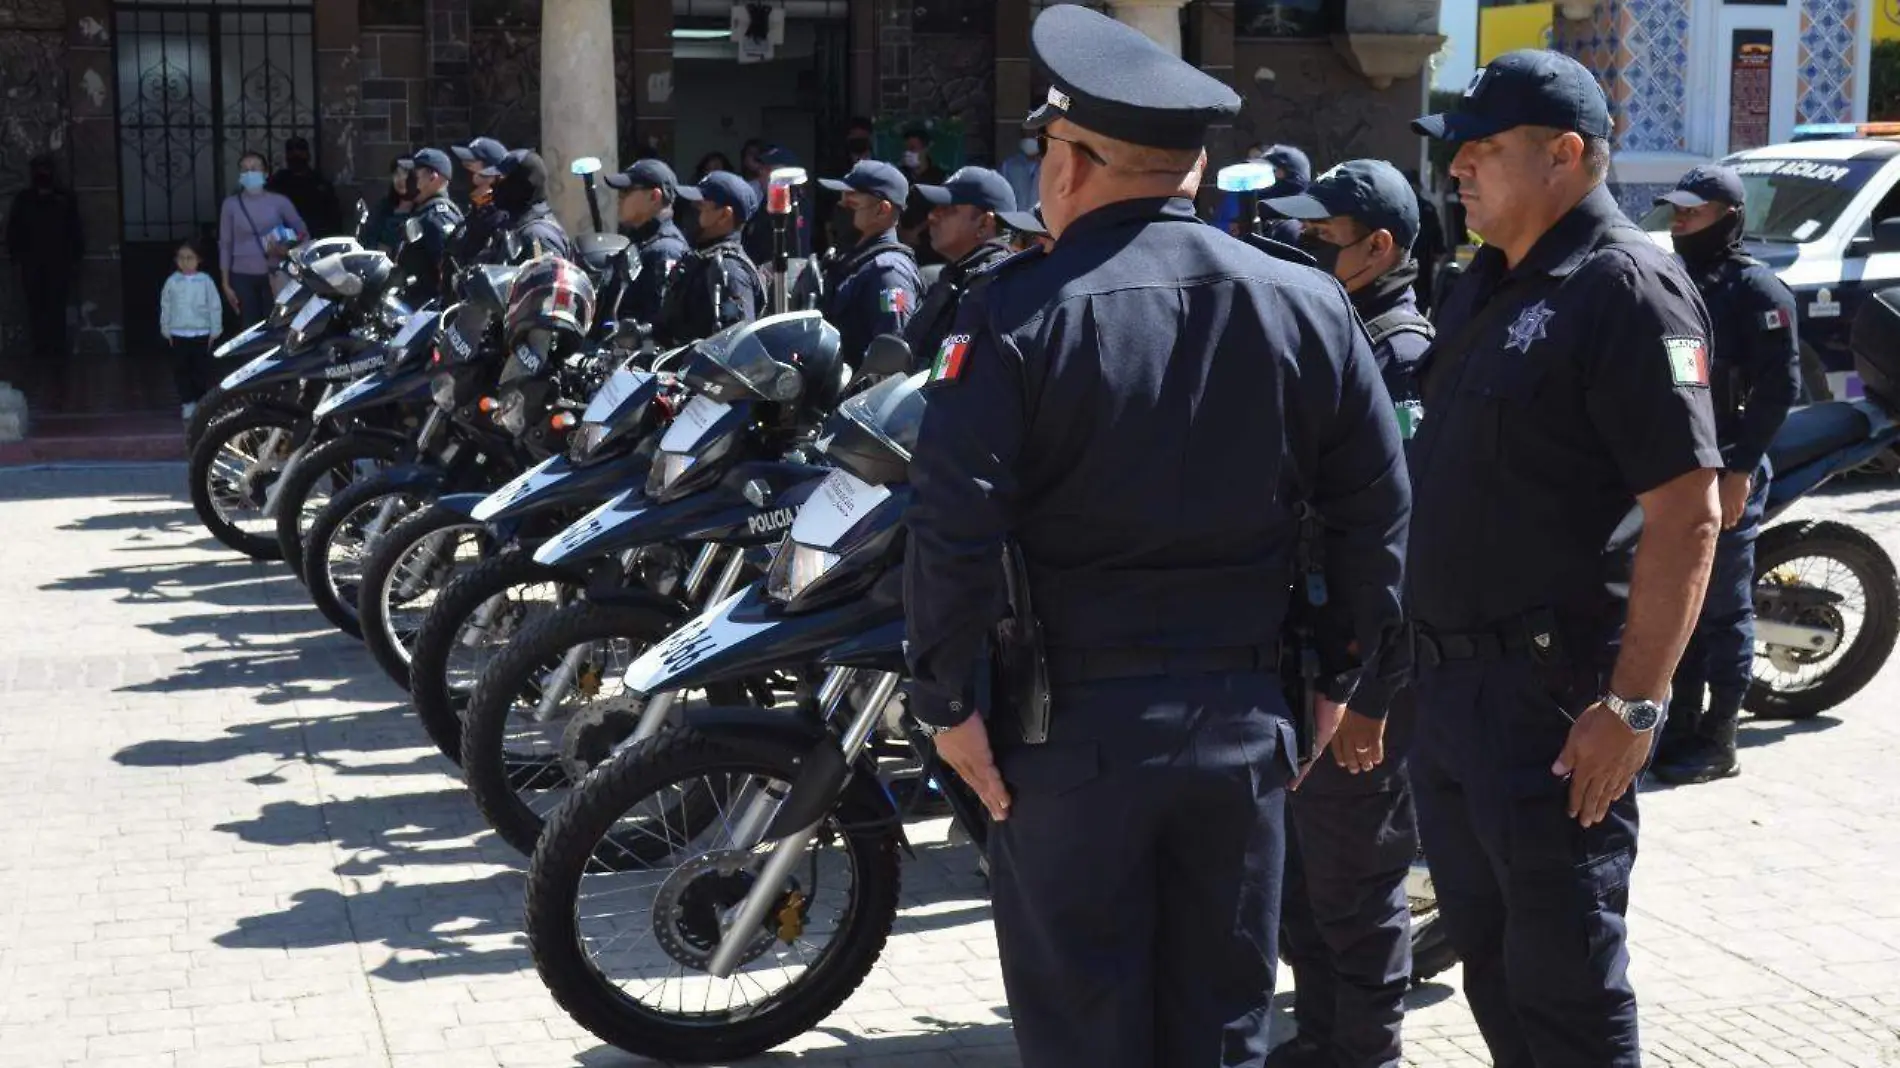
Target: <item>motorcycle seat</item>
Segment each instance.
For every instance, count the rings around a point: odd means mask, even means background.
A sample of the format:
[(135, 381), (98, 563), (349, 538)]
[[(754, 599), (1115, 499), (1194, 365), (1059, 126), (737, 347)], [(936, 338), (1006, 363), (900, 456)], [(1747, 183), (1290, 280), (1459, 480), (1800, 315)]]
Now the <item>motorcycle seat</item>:
[(1865, 440), (1873, 431), (1865, 414), (1853, 402), (1837, 401), (1794, 407), (1768, 448), (1768, 456), (1776, 473), (1795, 469), (1848, 446)]

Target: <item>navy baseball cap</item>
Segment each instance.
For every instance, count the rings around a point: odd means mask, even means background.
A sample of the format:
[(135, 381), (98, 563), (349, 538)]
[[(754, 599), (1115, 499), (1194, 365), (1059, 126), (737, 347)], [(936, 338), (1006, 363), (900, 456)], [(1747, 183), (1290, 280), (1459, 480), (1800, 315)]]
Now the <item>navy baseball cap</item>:
[(918, 196), (931, 205), (969, 205), (1000, 214), (1014, 212), (1017, 206), (1013, 190), (1008, 181), (998, 172), (977, 166), (966, 166), (953, 173), (942, 186), (920, 185), (915, 188)]
[(1692, 169), (1684, 175), (1673, 191), (1665, 193), (1655, 198), (1655, 204), (1669, 203), (1676, 206), (1694, 208), (1713, 201), (1738, 207), (1745, 207), (1746, 193), (1739, 175), (1732, 168), (1716, 165), (1704, 165)]
[(516, 149), (506, 153), (501, 159), (489, 165), (480, 174), (491, 177), (501, 177), (520, 169), (531, 169), (538, 166), (545, 172), (545, 164), (534, 150), (526, 149)]
[(1304, 152), (1293, 146), (1276, 144), (1269, 147), (1262, 156), (1262, 160), (1270, 165), (1279, 167), (1289, 172), (1289, 179), (1303, 186), (1312, 180), (1312, 170), (1310, 160)]
[(1613, 133), (1606, 97), (1594, 76), (1575, 59), (1555, 51), (1526, 49), (1505, 53), (1478, 70), (1466, 87), (1456, 111), (1425, 116), (1411, 123), (1414, 132), (1435, 139), (1458, 142), (1483, 139), (1522, 125), (1542, 126), (1607, 140)]
[(478, 137), (468, 144), (452, 146), (452, 152), (458, 160), (465, 163), (479, 161), (486, 166), (494, 166), (508, 155), (508, 150), (500, 141), (487, 137)]
[(865, 160), (858, 163), (841, 179), (819, 179), (824, 188), (837, 192), (854, 191), (878, 196), (900, 207), (906, 203), (909, 193), (909, 182), (894, 165), (875, 160)]
[(416, 152), (410, 157), (416, 166), (426, 167), (444, 176), (451, 176), (456, 172), (448, 154), (437, 148), (429, 147)]
[(605, 175), (603, 181), (609, 187), (622, 190), (634, 188), (659, 189), (670, 198), (677, 197), (679, 185), (675, 172), (664, 162), (656, 159), (642, 159), (627, 167), (623, 171)]
[(1039, 205), (1029, 211), (1010, 211), (997, 213), (999, 219), (1010, 231), (1033, 236), (1048, 236), (1048, 231)]
[(709, 201), (719, 206), (732, 208), (741, 223), (749, 220), (759, 207), (759, 195), (750, 184), (736, 174), (724, 171), (716, 171), (706, 175), (697, 186), (683, 185), (677, 188), (678, 199), (692, 202)]
[(1208, 127), (1237, 115), (1242, 100), (1230, 87), (1164, 49), (1138, 30), (1100, 13), (1075, 4), (1062, 4), (1045, 8), (1032, 27), (1032, 55), (1051, 82), (1045, 102), (1026, 118), (1025, 127), (1040, 131), (1059, 119), (1119, 140), (1150, 147), (1185, 150), (1203, 147)]
[(1409, 250), (1415, 242), (1420, 225), (1416, 193), (1397, 168), (1384, 161), (1365, 159), (1344, 162), (1321, 175), (1299, 195), (1268, 199), (1262, 203), (1286, 218), (1310, 221), (1342, 216), (1351, 218), (1372, 230), (1383, 229), (1391, 232), (1399, 246)]

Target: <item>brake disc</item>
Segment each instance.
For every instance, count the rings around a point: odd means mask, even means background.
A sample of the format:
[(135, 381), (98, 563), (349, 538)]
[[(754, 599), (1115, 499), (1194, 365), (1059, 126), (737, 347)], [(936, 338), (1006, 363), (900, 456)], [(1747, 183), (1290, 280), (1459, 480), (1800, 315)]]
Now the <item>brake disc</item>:
[[(674, 869), (661, 885), (651, 911), (653, 930), (660, 945), (673, 960), (699, 971), (706, 971), (723, 935), (723, 919), (742, 902), (756, 880), (749, 868), (755, 858), (751, 852), (727, 850), (700, 855)], [(783, 902), (743, 947), (738, 964), (745, 965), (765, 954), (779, 938), (775, 927), (784, 925), (786, 906)], [(794, 886), (788, 886), (786, 902), (802, 902), (802, 893)]]
[(563, 732), (561, 750), (561, 762), (570, 782), (578, 783), (595, 767), (609, 759), (621, 743), (632, 736), (642, 717), (644, 702), (625, 694), (611, 698), (590, 702), (569, 720)]

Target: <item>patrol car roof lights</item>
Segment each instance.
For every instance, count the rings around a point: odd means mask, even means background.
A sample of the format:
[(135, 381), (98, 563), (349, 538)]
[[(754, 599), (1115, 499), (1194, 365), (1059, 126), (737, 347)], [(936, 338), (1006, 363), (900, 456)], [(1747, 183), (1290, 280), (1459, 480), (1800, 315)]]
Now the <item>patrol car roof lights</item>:
[(1254, 161), (1233, 164), (1221, 169), (1217, 176), (1217, 187), (1223, 191), (1240, 193), (1259, 192), (1272, 186), (1276, 180), (1273, 165), (1264, 162)]

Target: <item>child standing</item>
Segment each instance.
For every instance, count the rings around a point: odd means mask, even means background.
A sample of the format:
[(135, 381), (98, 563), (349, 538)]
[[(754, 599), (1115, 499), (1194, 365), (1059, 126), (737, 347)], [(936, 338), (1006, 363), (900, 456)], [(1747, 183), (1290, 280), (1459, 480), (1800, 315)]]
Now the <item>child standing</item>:
[(200, 272), (201, 258), (193, 242), (186, 239), (175, 251), (176, 272), (167, 279), (161, 294), (160, 332), (171, 351), (175, 382), (185, 420), (192, 418), (198, 400), (209, 388), (212, 345), (221, 331), (223, 311), (217, 286), (210, 277)]

